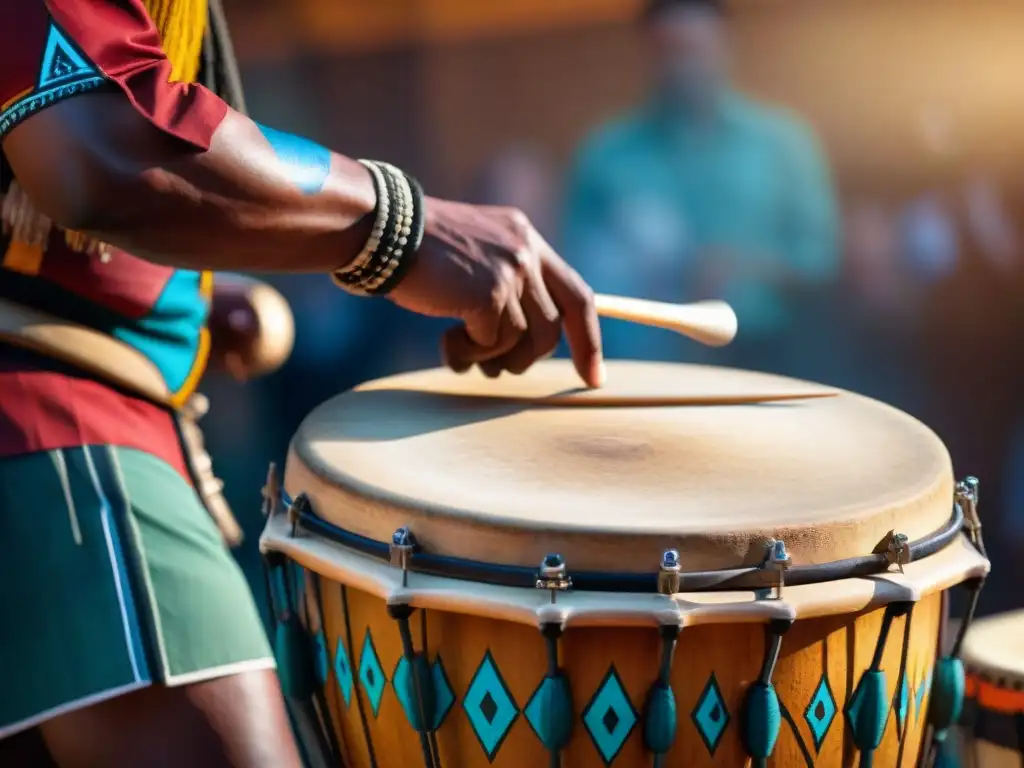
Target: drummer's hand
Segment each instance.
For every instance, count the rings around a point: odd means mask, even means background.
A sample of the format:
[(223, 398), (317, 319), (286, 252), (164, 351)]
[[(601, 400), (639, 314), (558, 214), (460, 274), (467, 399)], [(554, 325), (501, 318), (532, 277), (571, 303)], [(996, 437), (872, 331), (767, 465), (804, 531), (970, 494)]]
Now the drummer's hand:
[(576, 370), (590, 387), (601, 386), (604, 376), (600, 331), (592, 292), (583, 279), (554, 252), (519, 210), (507, 208), (473, 206), (428, 198), (426, 234), (413, 267), (389, 296), (395, 303), (419, 314), (460, 319), (462, 324), (449, 330), (442, 341), (445, 361), (456, 372), (464, 372), (476, 363), (487, 376), (495, 377), (505, 370), (515, 374), (524, 373), (535, 361), (550, 356), (557, 345), (564, 326)]

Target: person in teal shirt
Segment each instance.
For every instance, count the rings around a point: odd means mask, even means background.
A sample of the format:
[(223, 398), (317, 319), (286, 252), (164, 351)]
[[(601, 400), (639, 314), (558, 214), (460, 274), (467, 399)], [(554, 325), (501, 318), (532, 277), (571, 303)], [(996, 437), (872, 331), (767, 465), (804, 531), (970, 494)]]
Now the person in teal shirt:
[[(645, 9), (643, 28), (655, 75), (652, 98), (633, 112), (593, 132), (578, 152), (569, 178), (562, 251), (597, 291), (676, 302), (710, 298), (728, 299), (738, 313), (740, 333), (733, 347), (710, 358), (716, 362), (792, 372), (784, 358), (804, 354), (795, 340), (814, 331), (799, 320), (805, 297), (820, 293), (837, 279), (839, 261), (836, 206), (828, 169), (813, 133), (797, 118), (780, 109), (755, 102), (729, 84), (726, 24), (721, 6), (713, 0), (652, 0)], [(605, 352), (611, 356), (650, 359), (708, 359), (707, 352), (662, 331), (609, 322), (604, 335)]]

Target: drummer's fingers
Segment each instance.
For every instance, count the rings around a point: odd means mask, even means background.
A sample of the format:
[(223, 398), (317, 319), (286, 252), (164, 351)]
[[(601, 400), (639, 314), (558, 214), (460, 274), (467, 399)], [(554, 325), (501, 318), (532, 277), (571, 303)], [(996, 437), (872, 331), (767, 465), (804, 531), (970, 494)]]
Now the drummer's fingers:
[(471, 333), (469, 323), (449, 329), (442, 338), (442, 353), (445, 363), (456, 372), (464, 372), (474, 364), (500, 357), (515, 347), (527, 328), (527, 321), (518, 297), (511, 294), (506, 301), (498, 326), (495, 344), (488, 346), (484, 346), (475, 341)]
[(545, 285), (561, 313), (562, 320), (575, 368), (583, 380), (591, 387), (603, 386), (605, 376), (600, 327), (595, 305), (593, 292), (577, 272), (570, 267), (549, 248), (541, 262)]
[[(485, 290), (486, 300), (461, 316), (469, 339), (480, 349), (490, 349), (507, 342), (508, 338), (501, 335), (510, 333), (508, 312), (510, 303), (517, 302), (521, 289), (523, 278), (519, 259), (497, 263)], [(514, 321), (515, 308), (512, 309)], [(525, 330), (525, 325), (520, 331)]]
[(556, 349), (561, 333), (561, 320), (557, 307), (538, 276), (537, 279), (529, 281), (523, 299), (523, 307), (528, 323), (528, 330), (512, 350), (494, 362), (500, 363), (501, 368), (517, 375), (524, 373), (538, 360), (550, 356)]

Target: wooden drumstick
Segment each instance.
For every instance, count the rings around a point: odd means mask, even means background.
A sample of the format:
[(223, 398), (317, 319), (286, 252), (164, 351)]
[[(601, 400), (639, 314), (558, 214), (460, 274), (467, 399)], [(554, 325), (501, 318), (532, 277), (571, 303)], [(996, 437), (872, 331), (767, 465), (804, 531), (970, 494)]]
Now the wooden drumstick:
[(649, 300), (598, 294), (595, 298), (597, 313), (601, 316), (672, 330), (708, 346), (719, 347), (729, 344), (737, 333), (738, 324), (736, 314), (728, 303), (718, 300), (711, 300), (685, 304), (674, 304)]

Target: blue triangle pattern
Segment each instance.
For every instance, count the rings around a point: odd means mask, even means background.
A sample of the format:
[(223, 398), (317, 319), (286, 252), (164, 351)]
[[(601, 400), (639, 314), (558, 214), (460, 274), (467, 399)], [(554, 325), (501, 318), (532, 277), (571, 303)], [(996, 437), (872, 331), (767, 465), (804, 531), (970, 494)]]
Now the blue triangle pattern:
[(78, 79), (94, 77), (99, 74), (97, 70), (59, 28), (51, 22), (44, 51), (37, 87), (40, 90)]

